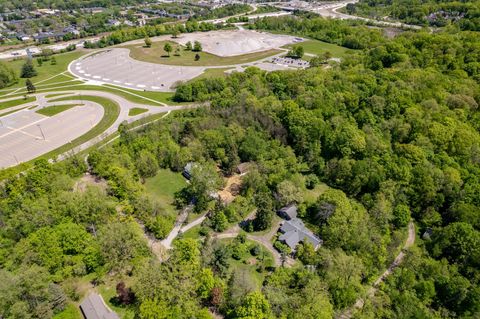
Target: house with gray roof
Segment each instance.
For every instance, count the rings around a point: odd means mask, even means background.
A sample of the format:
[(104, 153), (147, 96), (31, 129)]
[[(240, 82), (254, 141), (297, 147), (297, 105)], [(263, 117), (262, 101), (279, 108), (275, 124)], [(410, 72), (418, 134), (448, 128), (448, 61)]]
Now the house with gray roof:
[(99, 295), (95, 293), (92, 293), (86, 297), (82, 302), (80, 306), (81, 311), (85, 319), (121, 319), (118, 315), (110, 309), (108, 307), (104, 302), (103, 298)]
[(319, 248), (323, 242), (321, 239), (316, 236), (313, 232), (309, 230), (299, 218), (295, 217), (284, 221), (279, 230), (281, 234), (278, 239), (290, 247), (294, 251), (300, 242), (307, 242), (313, 245), (315, 250)]
[(297, 207), (295, 204), (291, 204), (289, 205), (284, 207), (277, 211), (277, 214), (284, 219), (289, 220), (290, 220), (297, 217)]

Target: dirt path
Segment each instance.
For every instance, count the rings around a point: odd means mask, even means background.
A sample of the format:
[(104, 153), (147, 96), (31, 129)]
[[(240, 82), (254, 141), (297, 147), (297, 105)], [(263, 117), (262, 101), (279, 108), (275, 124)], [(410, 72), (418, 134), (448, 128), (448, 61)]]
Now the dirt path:
[(415, 227), (413, 222), (411, 221), (408, 226), (408, 236), (403, 247), (401, 251), (390, 265), (377, 279), (369, 290), (364, 298), (358, 298), (354, 305), (350, 308), (339, 314), (336, 318), (339, 319), (350, 319), (355, 311), (363, 308), (366, 299), (373, 297), (378, 290), (379, 285), (391, 274), (395, 268), (399, 266), (403, 261), (406, 255), (406, 250), (414, 244), (415, 240)]

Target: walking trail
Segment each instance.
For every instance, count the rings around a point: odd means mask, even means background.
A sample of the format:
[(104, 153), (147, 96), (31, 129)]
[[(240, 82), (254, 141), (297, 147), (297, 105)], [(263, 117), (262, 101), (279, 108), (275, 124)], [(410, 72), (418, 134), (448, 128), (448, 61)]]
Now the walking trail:
[(339, 319), (351, 319), (355, 311), (363, 308), (366, 299), (373, 297), (378, 290), (379, 285), (390, 275), (392, 274), (393, 270), (399, 266), (403, 261), (406, 255), (406, 250), (414, 244), (415, 240), (415, 227), (413, 222), (411, 221), (408, 226), (408, 236), (406, 241), (401, 251), (387, 269), (382, 273), (368, 290), (366, 295), (363, 299), (362, 297), (358, 298), (354, 305), (350, 308), (339, 314), (336, 318)]

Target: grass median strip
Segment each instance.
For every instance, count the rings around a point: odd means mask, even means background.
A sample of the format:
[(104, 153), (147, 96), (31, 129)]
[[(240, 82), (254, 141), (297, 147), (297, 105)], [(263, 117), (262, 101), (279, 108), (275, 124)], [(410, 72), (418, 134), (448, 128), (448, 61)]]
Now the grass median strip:
[(4, 113), (0, 114), (0, 117), (3, 117), (9, 115), (13, 113), (15, 113), (22, 110), (26, 109), (28, 107), (25, 107), (17, 109)]
[(54, 105), (45, 107), (40, 109), (36, 111), (36, 113), (50, 117), (70, 109), (76, 106), (80, 106), (84, 104), (65, 104), (63, 105)]
[(4, 102), (0, 102), (0, 110), (6, 109), (12, 107), (17, 106), (35, 101), (37, 99), (34, 97), (27, 97), (26, 99), (24, 98), (17, 99)]
[(133, 108), (129, 110), (129, 114), (127, 115), (131, 116), (134, 116), (144, 113), (148, 111), (148, 109), (142, 108)]
[[(73, 140), (69, 143), (64, 145), (41, 156), (41, 158), (55, 158), (59, 155), (92, 139), (100, 135), (113, 125), (120, 113), (120, 106), (115, 102), (109, 99), (103, 97), (93, 96), (82, 96), (82, 100), (86, 101), (90, 101), (96, 103), (100, 105), (104, 108), (104, 115), (98, 124), (94, 126), (91, 130), (77, 138)], [(78, 100), (78, 96), (69, 97), (61, 98), (51, 101), (52, 102), (62, 102), (74, 100)]]

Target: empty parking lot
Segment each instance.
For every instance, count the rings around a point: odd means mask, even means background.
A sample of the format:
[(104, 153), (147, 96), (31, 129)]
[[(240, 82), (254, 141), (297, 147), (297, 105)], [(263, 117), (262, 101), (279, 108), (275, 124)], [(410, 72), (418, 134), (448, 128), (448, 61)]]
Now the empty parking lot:
[(25, 109), (0, 118), (0, 168), (8, 167), (16, 165), (21, 162), (28, 161), (68, 143), (87, 132), (101, 120), (105, 111), (100, 105), (86, 101), (84, 106), (77, 106), (51, 117), (41, 115), (32, 110)]

